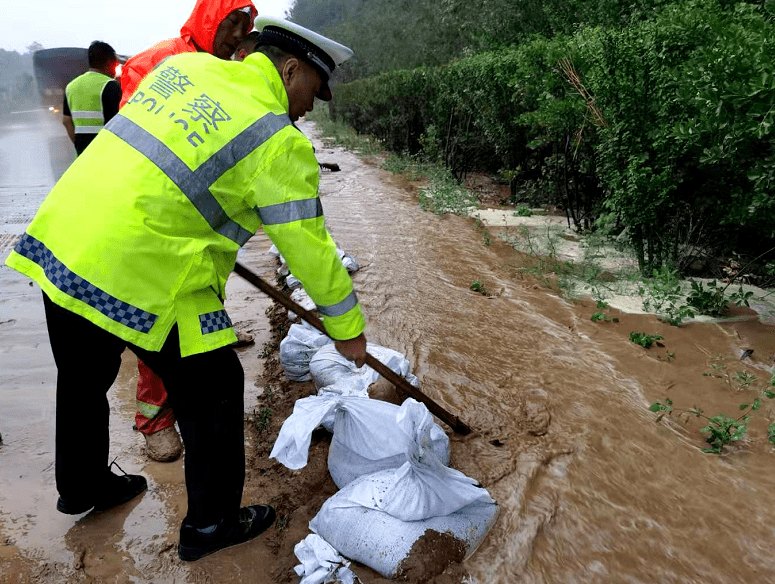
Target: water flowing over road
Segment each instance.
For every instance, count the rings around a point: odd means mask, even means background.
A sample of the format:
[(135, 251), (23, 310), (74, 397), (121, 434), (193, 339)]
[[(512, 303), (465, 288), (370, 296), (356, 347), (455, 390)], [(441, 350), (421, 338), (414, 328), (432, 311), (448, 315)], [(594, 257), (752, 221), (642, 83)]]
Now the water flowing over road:
[[(570, 302), (522, 275), (522, 257), (496, 238), (487, 247), (470, 219), (424, 213), (407, 184), (343, 149), (323, 146), (313, 124), (304, 121), (299, 127), (314, 139), (319, 161), (338, 163), (342, 172), (322, 173), (321, 194), (328, 227), (340, 248), (358, 260), (361, 269), (352, 276), (367, 318), (367, 339), (406, 354), (423, 391), (476, 430), (470, 437), (452, 436), (452, 466), (477, 479), (500, 505), (500, 517), (488, 537), (463, 567), (480, 584), (664, 583), (763, 583), (775, 581), (775, 558), (770, 549), (775, 524), (773, 450), (767, 440), (765, 419), (774, 415), (767, 405), (746, 439), (721, 456), (704, 454), (699, 421), (655, 423), (648, 404), (669, 396), (681, 407), (699, 406), (713, 414), (757, 397), (752, 388), (741, 388), (705, 373), (717, 362), (767, 378), (775, 348), (772, 328), (753, 319), (724, 325), (695, 323), (678, 328), (665, 326), (649, 315), (619, 315), (620, 323), (592, 323), (590, 305)], [(72, 581), (121, 582), (271, 582), (256, 578), (252, 561), (235, 553), (195, 571), (158, 559), (173, 545), (184, 499), (180, 464), (147, 464), (142, 454), (142, 439), (131, 431), (136, 368), (128, 355), (111, 401), (114, 416), (112, 452), (121, 452), (127, 472), (142, 471), (151, 477), (151, 491), (135, 504), (80, 523), (54, 512), (53, 457), (54, 371), (37, 290), (6, 268), (0, 269), (0, 430), (5, 442), (0, 448), (0, 580), (5, 584), (12, 569), (36, 574), (41, 582), (58, 581), (36, 565), (69, 566)], [(0, 255), (3, 259), (62, 169), (62, 150), (70, 144), (40, 138), (52, 120), (32, 120), (24, 126), (3, 127), (0, 143)], [(265, 331), (264, 307), (242, 284), (230, 282), (233, 318), (260, 336)], [(241, 258), (264, 276), (273, 273), (267, 238), (258, 235)], [(643, 349), (626, 339), (632, 329), (662, 334), (666, 348)], [(258, 341), (253, 353), (240, 354), (246, 367), (246, 387), (259, 384)], [(471, 282), (481, 281), (493, 295), (488, 297), (470, 290)], [(747, 365), (738, 360), (743, 347), (756, 349)]]

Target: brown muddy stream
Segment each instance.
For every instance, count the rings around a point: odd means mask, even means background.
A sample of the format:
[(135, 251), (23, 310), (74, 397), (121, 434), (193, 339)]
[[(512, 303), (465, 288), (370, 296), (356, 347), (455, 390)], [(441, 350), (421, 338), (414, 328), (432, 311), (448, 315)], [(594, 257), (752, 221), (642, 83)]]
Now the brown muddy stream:
[[(751, 425), (748, 437), (719, 456), (702, 453), (701, 421), (656, 423), (648, 405), (669, 396), (677, 407), (701, 407), (711, 414), (736, 415), (737, 405), (758, 397), (758, 389), (736, 387), (727, 377), (702, 375), (721, 362), (728, 371), (746, 370), (762, 381), (769, 378), (775, 347), (774, 329), (742, 310), (742, 321), (722, 325), (694, 323), (677, 328), (658, 323), (654, 316), (618, 314), (619, 323), (592, 323), (590, 303), (572, 303), (519, 272), (526, 259), (497, 239), (498, 228), (491, 228), (493, 244), (487, 247), (470, 219), (422, 212), (409, 185), (347, 151), (322, 145), (311, 122), (299, 126), (314, 139), (320, 162), (336, 162), (343, 171), (322, 174), (321, 193), (328, 226), (339, 247), (358, 260), (361, 269), (352, 276), (366, 315), (368, 340), (406, 354), (423, 391), (476, 430), (470, 437), (452, 436), (452, 466), (477, 479), (500, 505), (498, 522), (475, 554), (464, 563), (468, 582), (500, 584), (684, 583), (753, 584), (775, 582), (775, 558), (770, 545), (774, 535), (775, 452), (767, 440), (766, 418), (774, 416), (766, 402)], [(123, 536), (111, 536), (108, 516), (90, 527), (105, 529), (89, 541), (112, 537), (124, 554), (106, 557), (113, 565), (87, 575), (74, 576), (67, 582), (271, 582), (269, 575), (258, 576), (237, 552), (198, 566), (195, 579), (169, 557), (181, 512), (180, 465), (144, 464), (138, 441), (125, 426), (122, 431), (131, 472), (141, 470), (151, 478), (153, 488), (134, 511), (122, 511)], [(49, 384), (26, 448), (0, 447), (0, 460), (21, 467), (25, 455), (40, 469), (43, 494), (25, 494), (1, 468), (0, 537), (0, 568), (20, 554), (26, 562), (60, 562), (74, 547), (60, 538), (83, 538), (89, 527), (62, 516), (35, 519), (41, 508), (53, 509), (51, 379), (36, 382)], [(132, 360), (122, 371), (123, 398), (111, 406), (131, 418)], [(664, 335), (664, 346), (647, 350), (628, 342), (633, 329)], [(4, 364), (25, 359), (13, 348), (27, 341), (3, 339)], [(268, 250), (270, 242), (262, 235), (251, 241), (252, 259)], [(0, 307), (9, 312), (9, 299), (27, 294), (21, 283), (14, 283)], [(251, 264), (265, 275), (274, 269), (266, 254)], [(2, 377), (18, 395), (24, 395), (18, 375)], [(469, 289), (476, 279), (495, 295), (488, 298)], [(252, 365), (245, 387), (262, 381)], [(754, 348), (752, 360), (738, 361), (742, 348)], [(27, 354), (51, 359), (46, 346)], [(23, 325), (31, 329), (42, 326), (38, 318)], [(25, 408), (13, 408), (12, 415), (27, 415)], [(59, 581), (49, 572), (45, 582)]]
[[(773, 328), (749, 321), (726, 326), (694, 323), (680, 328), (663, 326), (650, 316), (620, 315), (620, 324), (590, 322), (591, 309), (570, 303), (514, 275), (521, 259), (502, 245), (485, 246), (470, 220), (452, 216), (439, 217), (419, 210), (415, 196), (387, 176), (338, 149), (319, 149), (319, 160), (334, 159), (349, 171), (323, 176), (324, 209), (335, 240), (362, 264), (354, 279), (366, 312), (368, 340), (405, 352), (423, 389), (484, 436), (456, 441), (451, 465), (478, 479), (502, 507), (497, 525), (466, 566), (479, 582), (505, 583), (761, 583), (775, 581), (775, 559), (770, 546), (775, 531), (775, 507), (769, 501), (775, 490), (774, 454), (762, 426), (752, 426), (748, 442), (722, 457), (702, 453), (696, 423), (688, 429), (655, 423), (649, 404), (668, 395), (683, 407), (725, 408), (730, 416), (756, 391), (735, 393), (718, 379), (703, 376), (713, 358), (736, 364), (740, 346), (758, 342), (759, 370), (772, 365)], [(638, 326), (662, 334), (674, 360), (629, 343), (628, 336)], [(477, 279), (498, 296), (489, 299), (468, 289)]]

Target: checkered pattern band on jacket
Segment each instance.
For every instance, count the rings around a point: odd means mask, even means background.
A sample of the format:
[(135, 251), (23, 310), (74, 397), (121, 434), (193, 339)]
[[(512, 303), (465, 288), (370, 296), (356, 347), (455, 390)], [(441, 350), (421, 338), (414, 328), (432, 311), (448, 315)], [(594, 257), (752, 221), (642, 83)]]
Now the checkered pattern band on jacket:
[(43, 268), (46, 277), (56, 288), (74, 298), (94, 308), (109, 318), (127, 327), (142, 333), (149, 333), (158, 316), (120, 300), (112, 296), (71, 271), (41, 242), (30, 235), (25, 233), (15, 248), (15, 252), (34, 262)]
[(220, 310), (213, 312), (199, 315), (201, 330), (202, 334), (204, 335), (232, 327), (232, 323), (228, 315), (225, 310)]

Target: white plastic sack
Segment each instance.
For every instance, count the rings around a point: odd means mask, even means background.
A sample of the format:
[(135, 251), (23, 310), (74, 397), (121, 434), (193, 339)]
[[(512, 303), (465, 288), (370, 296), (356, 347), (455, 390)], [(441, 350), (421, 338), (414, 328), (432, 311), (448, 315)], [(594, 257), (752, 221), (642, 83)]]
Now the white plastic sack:
[[(291, 299), (307, 311), (315, 312), (317, 308), (316, 305), (303, 288), (300, 287), (293, 290), (291, 294)], [(294, 312), (289, 310), (288, 313), (289, 320), (294, 321), (299, 317)]]
[[(318, 389), (350, 396), (357, 396), (368, 397), (368, 387), (380, 377), (378, 373), (366, 364), (360, 368), (340, 354), (333, 344), (321, 348), (313, 357), (310, 362), (310, 373), (315, 384)], [(410, 363), (401, 353), (375, 344), (367, 343), (367, 351), (375, 358), (399, 375), (405, 378), (412, 385), (418, 388), (419, 382), (415, 376), (410, 373)]]
[(312, 380), (309, 370), (309, 362), (314, 355), (322, 346), (334, 342), (329, 338), (307, 323), (302, 321), (302, 323), (291, 325), (287, 335), (280, 343), (280, 361), (282, 365), (287, 379), (300, 382)]
[(401, 407), (396, 420), (398, 429), (403, 435), (400, 440), (408, 460), (397, 470), (368, 475), (376, 478), (371, 481), (359, 481), (357, 485), (349, 488), (347, 497), (340, 497), (334, 507), (359, 506), (382, 511), (404, 521), (415, 521), (437, 516), (446, 516), (476, 501), (493, 502), (486, 490), (479, 486), (475, 480), (454, 469), (445, 466), (433, 447), (431, 435), (434, 422), (431, 414), (424, 405), (412, 399), (407, 399)]
[[(341, 487), (357, 477), (380, 469), (400, 467), (406, 460), (408, 441), (427, 440), (427, 437), (418, 437), (416, 430), (412, 436), (399, 427), (399, 415), (404, 407), (378, 400), (327, 393), (321, 395), (307, 397), (296, 401), (293, 412), (283, 424), (270, 455), (288, 468), (298, 470), (307, 464), (311, 434), (321, 424), (334, 434), (329, 452), (329, 470), (336, 484)], [(429, 430), (430, 446), (440, 460), (448, 461), (450, 452), (448, 435), (431, 419), (431, 426)], [(425, 406), (413, 400), (406, 400), (421, 406), (412, 410), (411, 417), (423, 416), (423, 425), (417, 425), (422, 431), (426, 430), (423, 408), (427, 412)]]
[(351, 273), (358, 271), (359, 267), (355, 259), (347, 254), (342, 250), (337, 247), (337, 252), (342, 263), (347, 270)]
[(407, 460), (407, 453), (416, 448), (431, 449), (442, 464), (448, 464), (450, 456), (449, 438), (442, 428), (434, 421), (426, 406), (410, 398), (400, 406), (377, 400), (367, 400), (363, 398), (349, 398), (337, 409), (333, 429), (333, 435), (328, 457), (329, 471), (336, 485), (342, 488), (360, 476), (383, 470), (400, 468)]
[[(418, 521), (405, 522), (382, 511), (360, 507), (335, 507), (336, 501), (341, 497), (347, 497), (349, 489), (362, 481), (372, 480), (375, 475), (365, 475), (338, 492), (325, 503), (310, 523), (310, 529), (324, 538), (345, 557), (368, 566), (387, 578), (397, 578), (401, 564), (410, 554), (412, 547), (428, 530), (450, 534), (463, 543), (465, 550), (464, 559), (468, 559), (477, 549), (497, 519), (498, 507), (496, 503), (475, 502), (445, 517), (435, 517)], [(377, 476), (391, 471), (381, 471)]]
[(466, 559), (476, 550), (497, 518), (498, 508), (486, 490), (458, 471), (444, 466), (429, 446), (430, 425), (423, 411), (415, 412), (421, 404), (414, 402), (403, 408), (397, 422), (405, 433), (419, 432), (425, 437), (419, 441), (410, 441), (409, 461), (396, 470), (385, 470), (359, 477), (326, 501), (309, 525), (312, 531), (321, 536), (343, 555), (367, 565), (389, 579), (396, 577), (414, 545), (428, 530), (450, 534), (463, 543)]
[(300, 287), (301, 283), (296, 277), (289, 273), (286, 277), (285, 282), (289, 289), (294, 290)]
[(310, 534), (295, 546), (294, 551), (301, 564), (294, 568), (295, 573), (302, 578), (299, 584), (322, 584), (336, 582), (344, 584), (353, 584), (359, 580), (349, 568), (350, 562), (344, 558), (329, 544), (316, 534)]

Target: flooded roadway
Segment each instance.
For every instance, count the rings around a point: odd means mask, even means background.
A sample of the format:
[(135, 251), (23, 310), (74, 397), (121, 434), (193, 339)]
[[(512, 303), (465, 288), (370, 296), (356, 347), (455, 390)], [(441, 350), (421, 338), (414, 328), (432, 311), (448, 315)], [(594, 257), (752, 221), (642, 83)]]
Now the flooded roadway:
[[(211, 574), (221, 574), (226, 582), (241, 582), (239, 573), (258, 573), (255, 556), (236, 563), (231, 557), (209, 562), (206, 569), (189, 566), (174, 559), (178, 528), (186, 507), (182, 460), (171, 463), (156, 463), (145, 457), (143, 437), (133, 429), (137, 375), (136, 357), (126, 350), (119, 375), (109, 395), (111, 411), (111, 455), (127, 473), (142, 473), (150, 480), (147, 493), (114, 511), (69, 517), (55, 511), (57, 495), (54, 476), (54, 414), (56, 370), (48, 341), (40, 288), (4, 265), (0, 268), (0, 433), (3, 439), (0, 449), (0, 584), (83, 582), (139, 583), (206, 582)], [(17, 114), (0, 122), (0, 262), (6, 258), (56, 180), (75, 158), (75, 152), (58, 117), (43, 110)], [(255, 336), (255, 345), (238, 350), (245, 372), (245, 411), (253, 411), (262, 364), (257, 354), (270, 335), (264, 312), (271, 303), (234, 276), (227, 285), (227, 307), (234, 323)], [(265, 252), (271, 244), (266, 237), (256, 237), (239, 256), (266, 278), (274, 271), (273, 261)], [(84, 367), (88, 367), (88, 354), (84, 354)], [(90, 420), (73, 420), (86, 425)]]
[[(655, 400), (671, 397), (677, 405), (735, 414), (737, 404), (752, 400), (756, 393), (704, 375), (714, 362), (768, 379), (774, 351), (772, 329), (753, 321), (722, 326), (693, 324), (679, 328), (663, 326), (650, 316), (619, 315), (620, 323), (591, 323), (589, 306), (570, 303), (521, 276), (522, 257), (497, 242), (487, 248), (469, 220), (423, 213), (405, 185), (345, 150), (324, 147), (316, 140), (320, 161), (338, 163), (343, 172), (323, 174), (321, 192), (329, 228), (340, 247), (356, 258), (362, 269), (353, 276), (367, 319), (368, 340), (405, 353), (425, 392), (476, 430), (472, 437), (453, 437), (452, 465), (481, 482), (502, 507), (496, 527), (465, 566), (475, 582), (507, 584), (670, 583), (758, 584), (775, 581), (775, 558), (770, 549), (775, 527), (773, 451), (766, 438), (766, 417), (774, 417), (768, 404), (751, 426), (749, 437), (721, 457), (701, 453), (700, 422), (656, 424), (647, 406)], [(183, 503), (180, 466), (145, 463), (141, 437), (131, 431), (135, 369), (128, 355), (112, 398), (112, 452), (128, 472), (142, 471), (151, 478), (151, 491), (137, 502), (80, 522), (53, 511), (53, 365), (45, 334), (39, 293), (4, 267), (0, 271), (0, 429), (5, 441), (0, 451), (0, 575), (23, 563), (42, 581), (59, 581), (41, 567), (89, 563), (89, 577), (104, 582), (271, 582), (250, 569), (251, 559), (236, 553), (191, 575), (186, 567), (157, 561), (174, 543)], [(19, 195), (21, 182), (9, 182), (17, 163), (35, 169), (45, 148), (38, 145), (25, 154), (6, 131), (0, 138), (0, 218), (19, 218), (3, 221), (0, 238), (20, 233), (51, 182), (37, 181), (37, 195)], [(626, 339), (632, 329), (662, 334), (666, 348), (642, 349)], [(273, 266), (261, 256), (268, 243), (257, 237), (250, 264), (268, 274)], [(255, 352), (247, 362), (246, 387), (258, 375)], [(488, 298), (469, 290), (476, 279), (497, 295)], [(737, 362), (741, 347), (756, 348), (750, 365)], [(68, 582), (90, 581), (75, 567)], [(41, 140), (16, 128), (23, 142)], [(249, 314), (263, 314), (251, 297)], [(300, 127), (311, 136), (315, 127), (304, 122)], [(264, 325), (258, 320), (250, 322), (256, 332)], [(234, 300), (249, 298), (242, 289)]]

